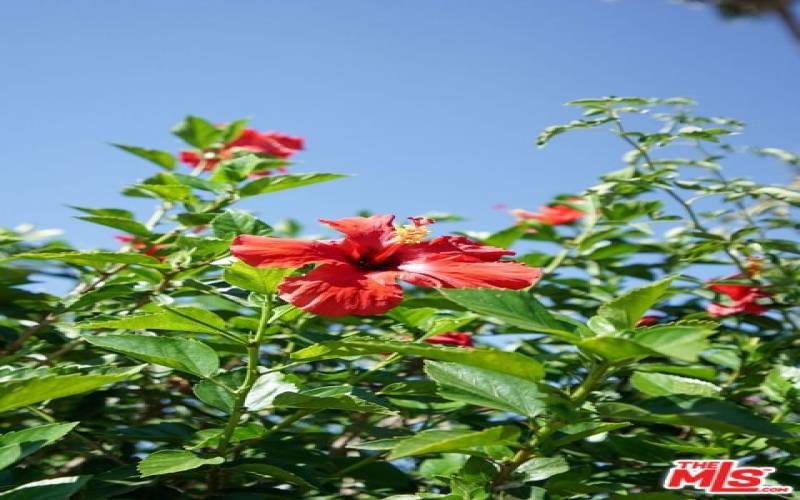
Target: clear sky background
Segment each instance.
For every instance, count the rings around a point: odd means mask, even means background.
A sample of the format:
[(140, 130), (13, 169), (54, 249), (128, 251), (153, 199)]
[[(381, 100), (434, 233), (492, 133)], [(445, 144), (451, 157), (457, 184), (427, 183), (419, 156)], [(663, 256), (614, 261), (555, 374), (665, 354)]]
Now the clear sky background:
[[(215, 0), (7, 0), (0, 5), (0, 88), (2, 175), (0, 225), (11, 226), (25, 222), (66, 229), (66, 236), (78, 247), (114, 247), (113, 230), (75, 220), (66, 205), (133, 207), (145, 217), (152, 202), (122, 199), (117, 190), (156, 171), (153, 165), (105, 145), (111, 141), (175, 151), (180, 146), (168, 129), (190, 112), (217, 122), (252, 116), (254, 126), (307, 137), (308, 150), (295, 158), (303, 163), (296, 170), (353, 173), (354, 178), (258, 198), (247, 205), (269, 222), (291, 215), (317, 229), (314, 219), (347, 216), (362, 208), (405, 216), (436, 210), (465, 215), (472, 229), (491, 230), (506, 226), (511, 218), (491, 207), (498, 203), (533, 209), (559, 193), (580, 191), (603, 172), (616, 168), (624, 148), (613, 138), (599, 133), (560, 139), (541, 151), (532, 142), (541, 128), (573, 119), (576, 112), (561, 105), (569, 99), (602, 95), (689, 96), (699, 99), (703, 113), (732, 115), (750, 123), (745, 140), (750, 144), (800, 150), (797, 121), (800, 104), (800, 51), (775, 19), (725, 22), (709, 9), (693, 9), (664, 0), (483, 0)], [(778, 163), (736, 164), (733, 173), (771, 182), (783, 182), (788, 174)]]

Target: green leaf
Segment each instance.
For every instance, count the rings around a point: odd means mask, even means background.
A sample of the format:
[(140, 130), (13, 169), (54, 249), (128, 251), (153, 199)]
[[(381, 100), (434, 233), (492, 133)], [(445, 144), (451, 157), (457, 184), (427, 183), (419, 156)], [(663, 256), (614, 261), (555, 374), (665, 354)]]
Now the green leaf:
[(226, 144), (233, 141), (239, 137), (249, 121), (249, 119), (239, 119), (220, 127), (221, 132), (220, 141)]
[(420, 432), (411, 437), (404, 439), (394, 446), (387, 460), (394, 460), (405, 457), (434, 453), (458, 451), (467, 449), (504, 443), (515, 444), (519, 436), (519, 429), (508, 426), (496, 426), (481, 431), (463, 430), (429, 430)]
[(651, 356), (659, 356), (660, 353), (628, 339), (616, 337), (606, 337), (593, 337), (582, 340), (578, 345), (582, 349), (599, 355), (613, 362), (619, 362), (645, 358)]
[(494, 289), (439, 289), (440, 293), (447, 299), (475, 312), (495, 317), (510, 325), (529, 331), (552, 334), (570, 341), (575, 341), (579, 338), (565, 329), (565, 325), (552, 316), (543, 305), (534, 298), (529, 292)]
[(391, 450), (395, 446), (406, 438), (405, 435), (404, 437), (388, 438), (368, 441), (350, 445), (350, 448), (362, 450), (385, 451)]
[(544, 374), (543, 366), (534, 359), (518, 353), (484, 349), (469, 349), (457, 347), (448, 347), (415, 342), (387, 341), (365, 337), (359, 337), (340, 341), (323, 342), (292, 353), (291, 358), (297, 361), (306, 361), (347, 357), (392, 352), (473, 366), (511, 375), (530, 380), (540, 380)]
[(516, 472), (523, 475), (526, 482), (533, 481), (540, 481), (569, 470), (569, 465), (565, 459), (560, 457), (536, 457), (524, 463), (518, 468)]
[(634, 333), (633, 340), (638, 344), (660, 353), (665, 356), (688, 362), (697, 362), (699, 354), (709, 348), (710, 344), (706, 339), (715, 332), (719, 325), (715, 322), (705, 321), (683, 321), (675, 323), (639, 329)]
[(245, 464), (237, 466), (232, 470), (249, 473), (257, 476), (277, 479), (284, 482), (296, 485), (304, 489), (311, 489), (315, 486), (296, 474), (281, 468), (267, 464), (256, 463), (254, 464)]
[(22, 380), (17, 380), (0, 383), (0, 412), (6, 411), (26, 406), (43, 401), (61, 398), (92, 391), (106, 385), (129, 379), (136, 375), (143, 367), (139, 366), (121, 372), (102, 374), (87, 374), (52, 375)]
[(270, 294), (275, 292), (277, 287), (284, 278), (293, 272), (293, 269), (279, 268), (259, 268), (253, 267), (241, 261), (237, 261), (223, 271), (223, 279), (228, 283), (243, 289), (263, 294)]
[(425, 373), (439, 385), (439, 394), (446, 399), (497, 409), (529, 417), (534, 417), (544, 412), (547, 406), (545, 396), (540, 390), (537, 384), (529, 380), (485, 369), (452, 363), (425, 361)]
[(598, 308), (598, 315), (605, 318), (620, 330), (630, 329), (634, 328), (643, 315), (656, 303), (662, 298), (667, 291), (674, 277), (668, 277), (656, 282), (631, 290)]
[(94, 208), (75, 206), (70, 206), (70, 208), (92, 215), (103, 216), (109, 216), (113, 217), (134, 219), (134, 214), (127, 210), (115, 208)]
[(240, 210), (230, 209), (215, 217), (211, 222), (212, 229), (215, 236), (220, 239), (229, 240), (241, 234), (260, 235), (265, 235), (272, 232), (272, 228), (268, 225), (262, 222), (249, 213)]
[(205, 149), (222, 139), (223, 132), (211, 123), (199, 117), (190, 115), (172, 129), (173, 134), (179, 137), (189, 144), (201, 149)]
[(31, 482), (0, 493), (0, 497), (9, 500), (65, 500), (73, 497), (85, 484), (92, 477), (87, 475), (85, 476), (68, 476)]
[(207, 465), (216, 465), (224, 462), (224, 458), (220, 457), (208, 458), (202, 458), (189, 451), (183, 450), (161, 450), (150, 455), (141, 460), (137, 466), (139, 472), (141, 477), (145, 477), (175, 473), (195, 469)]
[(630, 380), (631, 384), (638, 390), (650, 396), (665, 396), (675, 394), (685, 394), (689, 395), (714, 397), (720, 395), (721, 387), (705, 381), (684, 377), (659, 373), (635, 372)]
[(279, 158), (268, 158), (255, 154), (243, 154), (245, 155), (222, 161), (216, 166), (210, 179), (215, 182), (229, 184), (236, 184), (248, 178), (252, 173), (270, 171), (288, 164), (287, 160)]
[(304, 173), (300, 174), (289, 174), (266, 177), (256, 180), (244, 185), (240, 190), (240, 197), (246, 197), (270, 193), (288, 189), (291, 189), (347, 177), (347, 175), (326, 173)]
[(197, 398), (206, 404), (229, 413), (233, 411), (236, 398), (234, 391), (241, 386), (245, 378), (246, 369), (242, 369), (224, 372), (212, 378), (214, 382), (210, 380), (202, 380), (194, 386), (193, 391)]
[(177, 202), (184, 202), (193, 198), (191, 187), (179, 184), (148, 184), (144, 183), (131, 186), (123, 193), (132, 196), (139, 195), (158, 198), (163, 200)]
[(285, 377), (282, 373), (276, 372), (260, 375), (245, 399), (245, 407), (250, 411), (258, 411), (272, 406), (276, 397), (282, 393), (291, 392), (296, 392), (298, 388), (295, 384), (284, 381)]
[(573, 442), (581, 440), (591, 436), (627, 427), (633, 424), (625, 422), (612, 423), (604, 422), (581, 422), (563, 427), (559, 430), (559, 434), (565, 434), (552, 440), (546, 441), (542, 447), (546, 450), (555, 450)]
[(75, 324), (76, 329), (98, 329), (103, 328), (137, 330), (170, 330), (201, 333), (219, 333), (220, 330), (225, 331), (226, 327), (224, 320), (212, 312), (194, 307), (182, 307), (168, 308), (164, 307), (160, 312), (139, 314), (116, 319), (84, 322)]
[(666, 363), (648, 363), (646, 364), (640, 364), (636, 366), (637, 371), (665, 373), (692, 378), (697, 378), (708, 381), (714, 381), (717, 377), (717, 371), (714, 367), (699, 365), (689, 366)]
[(602, 403), (597, 405), (598, 412), (606, 417), (674, 425), (706, 428), (720, 432), (729, 432), (769, 437), (785, 438), (790, 436), (781, 427), (755, 415), (745, 408), (721, 399), (678, 395), (666, 397), (660, 397), (647, 400), (637, 406), (624, 403)]
[(727, 447), (697, 446), (667, 442), (642, 441), (645, 445), (651, 445), (679, 452), (683, 454), (699, 454), (704, 455), (717, 456), (725, 454), (729, 451)]
[(5, 262), (15, 260), (51, 260), (60, 261), (71, 264), (99, 268), (111, 263), (124, 264), (132, 264), (153, 267), (161, 267), (161, 263), (153, 257), (141, 254), (109, 252), (44, 252), (40, 253), (23, 253), (17, 254), (1, 259), (0, 262)]
[[(225, 432), (225, 428), (205, 428), (194, 433), (194, 443), (186, 447), (186, 449), (193, 450), (219, 446), (222, 438)], [(266, 430), (262, 424), (251, 421), (242, 423), (235, 428), (230, 440), (231, 443), (234, 443), (256, 439), (264, 437)]]
[(105, 226), (115, 228), (130, 234), (142, 237), (149, 237), (151, 233), (145, 226), (137, 221), (125, 217), (103, 216), (83, 216), (77, 218), (82, 220)]
[(5, 433), (0, 436), (0, 470), (28, 456), (42, 448), (60, 439), (74, 428), (79, 423), (76, 422), (61, 424), (51, 424)]
[(762, 386), (766, 395), (771, 399), (778, 402), (784, 402), (786, 398), (795, 399), (798, 392), (800, 392), (800, 368), (780, 365), (774, 367), (768, 374)]
[(486, 245), (504, 248), (509, 248), (519, 239), (526, 234), (527, 228), (521, 226), (515, 225), (492, 234), (481, 242)]
[(554, 137), (568, 131), (579, 129), (589, 129), (610, 122), (614, 118), (606, 117), (595, 119), (591, 119), (573, 120), (567, 124), (551, 126), (544, 129), (539, 135), (536, 140), (537, 146), (543, 147)]
[(276, 407), (281, 407), (320, 410), (337, 410), (355, 412), (374, 413), (388, 415), (394, 415), (396, 412), (387, 407), (350, 395), (324, 396), (314, 396), (291, 392), (282, 392), (274, 397), (272, 404)]
[(428, 307), (418, 307), (414, 308), (404, 307), (400, 306), (393, 309), (386, 313), (386, 316), (406, 325), (415, 328), (422, 329), (424, 324), (428, 322), (438, 311), (436, 308)]
[(170, 153), (154, 149), (150, 149), (134, 146), (112, 143), (111, 145), (147, 160), (169, 170), (175, 169), (176, 163), (176, 158)]
[(98, 347), (120, 353), (135, 359), (168, 367), (203, 377), (208, 377), (216, 373), (219, 368), (219, 359), (215, 351), (207, 345), (195, 340), (176, 337), (162, 337), (139, 335), (109, 335), (105, 336), (84, 336), (84, 340)]

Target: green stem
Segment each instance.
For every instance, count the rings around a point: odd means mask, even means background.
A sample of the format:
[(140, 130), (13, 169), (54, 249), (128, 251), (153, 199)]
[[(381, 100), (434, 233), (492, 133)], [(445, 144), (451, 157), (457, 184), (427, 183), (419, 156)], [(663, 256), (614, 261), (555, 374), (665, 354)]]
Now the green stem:
[(558, 254), (552, 260), (543, 270), (543, 275), (548, 275), (558, 268), (569, 255), (572, 250), (579, 248), (585, 239), (590, 235), (592, 230), (596, 224), (597, 218), (597, 214), (591, 214), (579, 235), (571, 241), (567, 242), (564, 249)]
[(262, 304), (260, 321), (257, 329), (255, 333), (247, 344), (247, 365), (245, 379), (242, 384), (235, 392), (236, 397), (234, 403), (233, 409), (224, 430), (217, 449), (217, 453), (222, 456), (226, 454), (235, 430), (244, 411), (245, 402), (248, 395), (259, 376), (260, 346), (263, 340), (265, 334), (269, 316), (271, 311), (271, 299), (267, 296)]
[[(544, 440), (567, 423), (557, 419), (552, 419), (540, 427), (531, 440), (530, 444), (517, 451), (510, 461), (503, 464), (492, 482), (492, 489), (499, 489), (513, 474), (517, 469), (534, 455), (535, 451)], [(590, 370), (584, 380), (569, 397), (574, 406), (579, 407), (584, 403), (596, 386), (603, 382), (610, 372), (610, 367), (606, 362), (595, 364)]]

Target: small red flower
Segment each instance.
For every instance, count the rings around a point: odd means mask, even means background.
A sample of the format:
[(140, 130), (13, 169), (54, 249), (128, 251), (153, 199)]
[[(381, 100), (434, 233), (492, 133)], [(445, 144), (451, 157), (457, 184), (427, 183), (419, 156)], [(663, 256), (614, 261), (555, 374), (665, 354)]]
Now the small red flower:
[(636, 327), (643, 327), (650, 326), (658, 322), (662, 317), (655, 315), (646, 315), (641, 317), (639, 321), (637, 322)]
[(426, 342), (432, 344), (448, 345), (464, 347), (473, 347), (473, 342), (471, 334), (462, 332), (452, 331), (453, 332), (448, 332), (438, 335), (430, 337), (424, 340)]
[[(765, 306), (758, 303), (758, 299), (771, 297), (771, 293), (764, 291), (761, 287), (753, 285), (730, 283), (716, 283), (708, 286), (708, 288), (722, 295), (729, 297), (731, 303), (727, 305), (715, 302), (708, 305), (706, 310), (711, 316), (718, 317), (742, 313), (757, 314), (762, 314), (769, 309)], [(724, 280), (733, 280), (747, 278), (742, 274), (735, 274), (721, 279)]]
[[(563, 225), (572, 223), (584, 217), (586, 213), (582, 211), (566, 205), (560, 205), (556, 204), (551, 206), (541, 206), (538, 213), (532, 212), (522, 209), (514, 209), (508, 212), (522, 221), (527, 220), (536, 220), (544, 224), (551, 225)], [(580, 201), (580, 198), (570, 198), (569, 201)]]
[(149, 245), (146, 243), (131, 235), (119, 235), (114, 238), (123, 243), (130, 244), (131, 248), (141, 251), (146, 255), (155, 257), (159, 260), (163, 261), (166, 257), (155, 255), (156, 253), (167, 246), (163, 244)]
[[(220, 149), (216, 151), (180, 151), (179, 160), (186, 164), (196, 167), (205, 159), (203, 170), (212, 171), (220, 161), (231, 158), (236, 151), (244, 151), (283, 159), (287, 159), (300, 150), (304, 149), (304, 139), (277, 132), (258, 132), (256, 129), (243, 129), (238, 138), (226, 144)], [(263, 176), (270, 175), (270, 171), (253, 172), (253, 176)], [(280, 167), (277, 171), (284, 172), (286, 167)]]
[(483, 245), (461, 236), (444, 236), (423, 242), (427, 229), (423, 224), (394, 227), (394, 215), (376, 215), (369, 217), (355, 217), (320, 221), (345, 235), (343, 239), (327, 241), (310, 241), (248, 235), (237, 236), (231, 247), (232, 254), (252, 266), (293, 268), (311, 264), (319, 265), (305, 276), (285, 278), (278, 289), (280, 297), (302, 309), (324, 316), (361, 315), (382, 314), (398, 305), (404, 298), (398, 279), (421, 287), (444, 288), (494, 288), (521, 289), (530, 286), (540, 278), (541, 271), (516, 262), (498, 261), (501, 257), (515, 254), (508, 250)]

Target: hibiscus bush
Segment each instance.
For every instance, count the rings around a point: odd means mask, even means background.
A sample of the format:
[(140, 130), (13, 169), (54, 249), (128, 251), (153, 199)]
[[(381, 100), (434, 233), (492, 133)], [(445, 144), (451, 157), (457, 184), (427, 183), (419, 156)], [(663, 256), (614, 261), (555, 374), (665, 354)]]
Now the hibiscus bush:
[[(771, 481), (800, 487), (800, 371), (797, 367), (800, 288), (797, 244), (800, 158), (788, 151), (731, 144), (744, 125), (730, 118), (696, 116), (690, 99), (610, 98), (574, 100), (575, 120), (543, 130), (538, 146), (558, 147), (576, 134), (603, 134), (626, 150), (622, 159), (597, 157), (604, 165), (620, 164), (594, 184), (510, 211), (506, 229), (447, 232), (453, 214), (365, 214), (333, 220), (325, 213), (311, 233), (327, 232), (329, 239), (306, 237), (299, 223), (237, 208), (238, 201), (330, 181), (346, 183), (343, 174), (302, 172), (291, 160), (305, 147), (302, 138), (248, 128), (244, 120), (219, 126), (191, 115), (172, 130), (186, 145), (178, 154), (127, 145), (116, 146), (153, 164), (153, 175), (123, 189), (123, 196), (152, 199), (157, 206), (151, 217), (140, 219), (127, 209), (75, 206), (81, 219), (118, 238), (118, 249), (80, 250), (46, 232), (22, 226), (0, 234), (0, 497), (12, 499), (193, 498), (444, 499), (681, 498), (699, 493), (663, 491), (661, 481), (673, 459), (732, 458), (778, 469)], [(788, 183), (773, 186), (724, 174), (727, 161), (749, 170), (782, 169)]]

